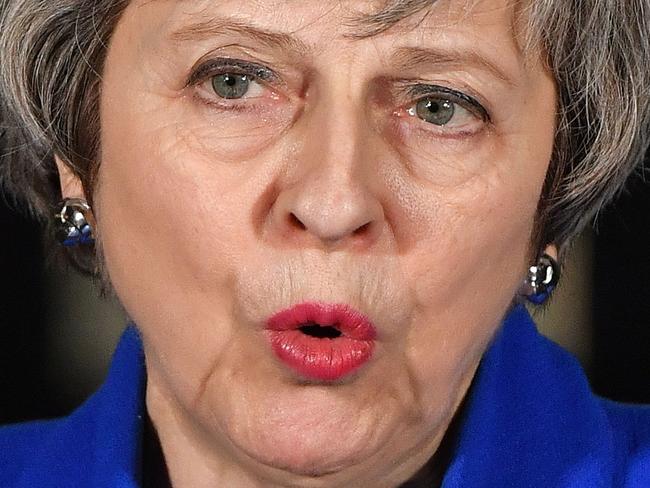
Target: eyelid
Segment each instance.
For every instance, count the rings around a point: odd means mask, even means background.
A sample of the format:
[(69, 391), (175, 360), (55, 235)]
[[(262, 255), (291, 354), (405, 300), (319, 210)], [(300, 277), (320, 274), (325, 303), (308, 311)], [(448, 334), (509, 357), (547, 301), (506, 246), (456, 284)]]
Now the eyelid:
[(413, 99), (421, 99), (436, 96), (447, 99), (453, 103), (457, 103), (476, 115), (485, 122), (491, 122), (491, 117), (489, 113), (480, 102), (473, 97), (457, 90), (451, 89), (447, 87), (433, 84), (417, 83), (413, 84), (406, 84), (407, 95)]
[(274, 82), (279, 81), (279, 77), (270, 69), (260, 64), (231, 58), (214, 58), (206, 61), (193, 68), (185, 84), (186, 87), (197, 84), (212, 76), (226, 73), (230, 73), (250, 76), (254, 79), (259, 79), (263, 81)]

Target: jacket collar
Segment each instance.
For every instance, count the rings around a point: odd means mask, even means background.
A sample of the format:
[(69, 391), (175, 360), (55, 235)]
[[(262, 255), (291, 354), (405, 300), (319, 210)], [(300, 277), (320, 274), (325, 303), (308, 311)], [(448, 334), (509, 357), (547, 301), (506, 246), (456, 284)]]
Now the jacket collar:
[(525, 308), (517, 305), (508, 315), (483, 358), (467, 399), (454, 454), (443, 484), (444, 488), (469, 487), (524, 486), (611, 487), (612, 483), (613, 444), (606, 414), (599, 401), (592, 393), (582, 369), (575, 359), (555, 344), (540, 335)]
[(146, 378), (142, 345), (138, 330), (131, 324), (123, 334), (114, 353), (107, 378), (98, 392), (69, 417), (70, 422), (77, 425), (76, 431), (86, 437), (85, 441), (80, 439), (88, 450), (85, 457), (89, 457), (89, 486), (107, 486), (123, 488), (135, 488), (141, 485), (141, 445), (145, 406), (144, 397)]

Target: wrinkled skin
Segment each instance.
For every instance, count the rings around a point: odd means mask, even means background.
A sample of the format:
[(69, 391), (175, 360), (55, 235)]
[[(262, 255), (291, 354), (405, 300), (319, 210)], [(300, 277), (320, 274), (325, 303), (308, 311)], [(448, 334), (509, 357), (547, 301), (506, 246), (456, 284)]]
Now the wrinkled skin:
[[(101, 112), (101, 162), (94, 210), (108, 274), (120, 299), (142, 332), (148, 370), (147, 407), (158, 431), (174, 487), (396, 486), (409, 478), (433, 456), (472, 379), (481, 356), (512, 301), (529, 263), (535, 212), (552, 149), (556, 106), (554, 78), (537, 62), (526, 63), (512, 33), (513, 13), (503, 0), (484, 0), (467, 10), (464, 0), (440, 0), (426, 17), (416, 16), (375, 37), (351, 39), (359, 29), (348, 20), (376, 8), (376, 2), (260, 1), (134, 1), (127, 7), (111, 41), (104, 73)], [(274, 312), (305, 300), (347, 303), (368, 315), (379, 331), (373, 358), (353, 375), (333, 383), (308, 383), (275, 359), (262, 331), (264, 320)], [(230, 68), (190, 75), (209, 60), (228, 58), (256, 64), (274, 75), (257, 72), (240, 99), (222, 99), (212, 80)], [(461, 97), (453, 98), (454, 115), (441, 126), (419, 116), (421, 92), (409, 92), (408, 85), (437, 85), (473, 97), (485, 111)], [(63, 168), (63, 186), (68, 197), (79, 192), (79, 182)], [(283, 38), (231, 27), (238, 24), (287, 35)], [(213, 28), (187, 30), (190, 24), (207, 21)]]

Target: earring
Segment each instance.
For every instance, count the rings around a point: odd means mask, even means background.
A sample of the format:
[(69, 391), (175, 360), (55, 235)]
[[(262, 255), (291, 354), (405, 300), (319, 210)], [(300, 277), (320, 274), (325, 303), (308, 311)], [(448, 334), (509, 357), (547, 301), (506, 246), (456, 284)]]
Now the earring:
[(93, 229), (88, 221), (87, 215), (92, 210), (85, 200), (77, 198), (64, 199), (60, 204), (61, 211), (55, 215), (57, 229), (56, 230), (58, 239), (64, 246), (69, 247), (94, 243)]
[(524, 281), (520, 294), (526, 297), (528, 301), (536, 305), (540, 305), (547, 301), (559, 281), (560, 275), (560, 267), (556, 260), (547, 254), (543, 254), (538, 260), (536, 265), (530, 266), (527, 277)]

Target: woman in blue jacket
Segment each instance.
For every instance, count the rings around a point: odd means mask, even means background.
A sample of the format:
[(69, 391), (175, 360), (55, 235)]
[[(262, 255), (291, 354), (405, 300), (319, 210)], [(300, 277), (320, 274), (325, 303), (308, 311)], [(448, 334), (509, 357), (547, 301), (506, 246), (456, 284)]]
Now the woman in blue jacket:
[(0, 88), (3, 118), (12, 150), (2, 161), (3, 180), (26, 207), (51, 223), (72, 260), (118, 297), (131, 319), (103, 387), (68, 418), (0, 429), (0, 487), (398, 487), (650, 487), (650, 411), (595, 398), (575, 360), (538, 334), (521, 302), (543, 303), (557, 283), (560, 264), (574, 235), (614, 196), (647, 148), (650, 119), (650, 6), (646, 0), (614, 1), (409, 0), (329, 2), (302, 1), (3, 0), (0, 4)]

